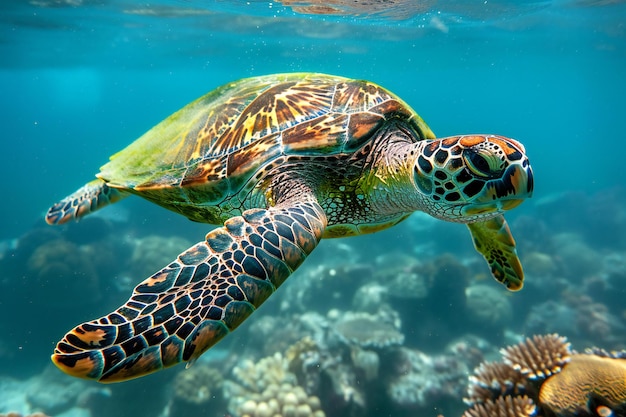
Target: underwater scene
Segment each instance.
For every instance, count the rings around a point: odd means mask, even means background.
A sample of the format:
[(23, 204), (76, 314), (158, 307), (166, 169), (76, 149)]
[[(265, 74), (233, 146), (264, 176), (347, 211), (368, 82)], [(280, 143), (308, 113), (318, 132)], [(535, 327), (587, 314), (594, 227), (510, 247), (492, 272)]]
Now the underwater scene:
[[(0, 81), (2, 202), (0, 211), (0, 416), (81, 417), (626, 417), (626, 203), (624, 135), (626, 84), (626, 2), (615, 0), (404, 0), (256, 1), (4, 0), (0, 5)], [(222, 85), (195, 126), (187, 120), (202, 112), (195, 107), (170, 119), (103, 168), (103, 180), (91, 181), (112, 156), (176, 111)], [(139, 193), (78, 220), (73, 219), (134, 193)], [(232, 194), (242, 202), (236, 208), (230, 204)]]

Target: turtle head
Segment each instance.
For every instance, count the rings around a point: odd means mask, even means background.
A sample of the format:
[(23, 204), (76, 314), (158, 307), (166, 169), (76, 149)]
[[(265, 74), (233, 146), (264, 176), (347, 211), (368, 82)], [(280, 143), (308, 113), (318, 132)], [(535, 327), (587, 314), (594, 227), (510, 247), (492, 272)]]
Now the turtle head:
[(533, 174), (522, 144), (514, 140), (500, 136), (488, 135), (464, 135), (417, 142), (420, 150), (415, 161), (413, 178), (416, 187), (424, 197), (424, 210), (433, 216), (445, 220), (466, 223), (488, 219), (498, 214), (515, 207), (533, 194)]

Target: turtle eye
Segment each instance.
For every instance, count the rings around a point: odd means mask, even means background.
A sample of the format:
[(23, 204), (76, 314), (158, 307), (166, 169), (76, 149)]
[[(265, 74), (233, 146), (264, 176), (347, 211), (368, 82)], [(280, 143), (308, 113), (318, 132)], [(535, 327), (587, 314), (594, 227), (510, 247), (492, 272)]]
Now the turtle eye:
[(489, 178), (499, 177), (504, 167), (502, 161), (492, 153), (484, 149), (469, 149), (464, 156), (468, 167), (472, 173), (480, 177)]

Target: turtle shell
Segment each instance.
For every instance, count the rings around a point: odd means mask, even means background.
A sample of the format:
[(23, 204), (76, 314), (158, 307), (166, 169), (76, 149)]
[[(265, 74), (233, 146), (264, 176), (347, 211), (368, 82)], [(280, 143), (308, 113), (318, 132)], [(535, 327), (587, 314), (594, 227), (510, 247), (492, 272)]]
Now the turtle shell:
[(362, 147), (386, 119), (401, 118), (423, 138), (434, 138), (433, 134), (421, 118), (401, 99), (379, 86), (370, 82), (314, 73), (291, 73), (248, 78), (224, 85), (184, 107), (154, 127), (122, 151), (112, 156), (110, 162), (102, 167), (98, 177), (106, 181), (110, 187), (125, 189), (196, 220), (218, 222), (224, 219), (207, 219), (205, 214), (196, 219), (189, 215), (188, 206), (219, 205), (226, 198), (247, 190), (246, 185), (263, 176), (262, 169), (278, 158), (289, 156), (325, 156), (351, 153)]

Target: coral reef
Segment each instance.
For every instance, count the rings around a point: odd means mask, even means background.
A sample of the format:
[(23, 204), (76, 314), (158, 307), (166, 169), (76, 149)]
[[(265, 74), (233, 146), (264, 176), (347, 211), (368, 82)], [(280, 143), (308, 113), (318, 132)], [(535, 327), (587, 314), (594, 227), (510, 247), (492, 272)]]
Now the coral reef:
[(575, 307), (552, 300), (542, 303), (535, 304), (530, 310), (526, 317), (523, 327), (524, 333), (529, 334), (557, 333), (562, 334), (578, 334), (575, 322), (572, 318), (576, 316)]
[[(331, 324), (327, 317), (315, 312), (307, 312), (309, 313), (295, 314), (291, 315), (279, 314), (260, 315), (253, 326), (250, 327), (246, 336), (247, 345), (253, 348), (251, 355), (257, 355), (270, 356), (277, 352), (284, 352), (292, 345), (304, 337), (310, 337), (318, 343), (321, 343), (328, 338), (331, 331)], [(245, 355), (245, 351), (241, 354)]]
[(71, 381), (59, 381), (55, 368), (49, 366), (37, 377), (30, 378), (26, 392), (25, 398), (31, 410), (44, 410), (48, 413), (55, 415), (60, 414), (69, 410), (77, 403), (81, 401), (81, 396), (84, 396), (88, 390), (84, 386), (83, 382), (79, 380)]
[[(47, 309), (65, 309), (70, 299), (74, 309), (88, 303), (97, 302), (99, 293), (99, 281), (97, 272), (90, 257), (83, 252), (81, 248), (75, 244), (63, 239), (56, 239), (34, 247), (26, 260), (20, 261), (19, 271), (10, 271), (16, 274), (15, 278), (23, 281), (25, 285), (17, 286), (28, 293), (28, 298), (33, 305), (45, 305)], [(92, 294), (93, 297), (85, 298), (83, 294)], [(38, 291), (31, 291), (34, 287)]]
[(270, 417), (278, 415), (288, 417), (324, 417), (325, 413), (321, 409), (321, 403), (317, 396), (307, 394), (303, 388), (297, 384), (296, 376), (290, 372), (288, 360), (280, 352), (275, 355), (263, 358), (257, 362), (246, 361), (232, 370), (234, 380), (229, 380), (224, 383), (225, 396), (229, 399), (228, 410), (232, 415), (240, 417)]
[(310, 337), (306, 336), (288, 348), (285, 353), (285, 357), (287, 361), (289, 371), (295, 374), (306, 368), (308, 364), (312, 362), (310, 358), (318, 356), (320, 351), (320, 348), (316, 342)]
[(614, 343), (624, 343), (620, 335), (625, 327), (618, 317), (611, 314), (607, 306), (602, 303), (597, 302), (587, 295), (574, 290), (563, 292), (561, 302), (551, 301), (534, 305), (528, 314), (524, 326), (524, 331), (529, 334), (538, 333), (558, 333), (571, 335), (570, 339), (574, 340), (578, 344), (593, 344), (597, 343), (610, 344), (612, 348)]
[(558, 271), (558, 266), (553, 257), (546, 253), (534, 250), (526, 254), (522, 257), (522, 262), (524, 266), (524, 270), (527, 275), (542, 277), (551, 276)]
[[(428, 344), (434, 348), (443, 347), (459, 334), (457, 332), (467, 327), (466, 314), (458, 315), (466, 306), (465, 286), (470, 280), (468, 268), (453, 256), (445, 254), (431, 259), (418, 260), (413, 256), (400, 253), (382, 256), (375, 259), (373, 267), (374, 272), (371, 280), (365, 282), (355, 293), (352, 304), (356, 310), (373, 314), (384, 309), (395, 311), (398, 318), (405, 318), (412, 323), (419, 316), (419, 326), (413, 326), (413, 331), (405, 334), (405, 344), (417, 346)], [(442, 320), (448, 323), (443, 328), (440, 324)]]
[(549, 335), (537, 335), (514, 346), (510, 346), (501, 350), (503, 363), (483, 363), (475, 371), (470, 380), (466, 402), (471, 406), (462, 417), (480, 417), (499, 416), (506, 417), (529, 416), (553, 417), (610, 416), (623, 416), (626, 411), (626, 352), (612, 353), (597, 349), (587, 351), (581, 354), (572, 352), (566, 339), (556, 334)]
[(221, 373), (212, 367), (203, 363), (194, 363), (192, 366), (177, 374), (173, 382), (173, 392), (169, 406), (169, 415), (198, 415), (208, 408), (209, 403), (211, 409), (220, 409), (223, 407), (222, 388), (223, 378)]
[(333, 313), (336, 317), (334, 328), (336, 332), (350, 343), (362, 348), (384, 348), (392, 346), (401, 346), (404, 340), (404, 336), (399, 330), (399, 320), (392, 310), (382, 310), (378, 314), (374, 315), (366, 313), (350, 312), (346, 312), (340, 313), (336, 311)]
[(394, 371), (388, 378), (385, 384), (388, 397), (395, 411), (401, 413), (420, 411), (425, 412), (431, 403), (450, 402), (459, 401), (462, 396), (463, 383), (468, 372), (467, 365), (460, 359), (449, 355), (430, 356), (422, 352), (406, 348), (399, 348), (390, 364)]
[(108, 387), (89, 386), (85, 381), (60, 377), (56, 369), (50, 364), (38, 374), (27, 379), (22, 380), (0, 377), (0, 413), (7, 413), (11, 411), (16, 416), (37, 416), (50, 415), (94, 417), (87, 408), (95, 405), (90, 400), (98, 395), (107, 397), (110, 391)]
[(352, 303), (353, 308), (357, 311), (372, 313), (376, 312), (384, 305), (388, 302), (388, 288), (376, 282), (369, 282), (359, 287), (353, 296)]
[(366, 399), (363, 390), (367, 383), (378, 377), (379, 367), (379, 358), (377, 352), (362, 349), (354, 345), (346, 345), (347, 341), (341, 337), (337, 338), (336, 332), (327, 332), (327, 337), (317, 342), (309, 337), (304, 338), (293, 345), (287, 350), (286, 355), (289, 370), (295, 375), (299, 383), (308, 393), (316, 393), (323, 404), (332, 404), (333, 412), (337, 415), (346, 415), (357, 416), (362, 415), (366, 407)]
[(314, 312), (323, 314), (334, 308), (345, 308), (349, 301), (353, 299), (355, 293), (361, 284), (372, 276), (373, 266), (366, 264), (341, 261), (333, 261), (329, 259), (322, 264), (314, 265), (303, 269), (303, 276), (296, 285), (292, 281), (287, 283), (285, 290), (286, 294), (281, 310), (297, 313)]
[[(501, 350), (501, 360), (494, 346), (515, 344), (520, 334), (565, 333), (574, 346), (601, 345), (608, 349), (625, 349), (626, 309), (622, 290), (626, 284), (626, 234), (604, 247), (579, 214), (557, 215), (550, 213), (546, 219), (541, 214), (516, 218), (517, 242), (527, 276), (525, 290), (512, 296), (490, 281), (481, 260), (465, 249), (467, 238), (464, 229), (450, 228), (452, 234), (432, 242), (424, 237), (449, 226), (430, 222), (406, 240), (365, 237), (360, 241), (325, 241), (312, 256), (320, 260), (306, 263), (257, 314), (226, 341), (228, 359), (222, 359), (218, 366), (200, 360), (186, 370), (151, 377), (138, 382), (93, 389), (80, 382), (56, 381), (36, 364), (36, 377), (0, 386), (2, 412), (19, 417), (41, 410), (50, 415), (87, 415), (105, 417), (127, 412), (168, 416), (188, 415), (250, 417), (264, 416), (371, 417), (384, 410), (395, 417), (438, 414), (468, 417), (576, 417), (626, 416), (624, 364), (626, 353), (610, 353), (597, 349), (576, 354), (564, 338), (551, 334), (535, 337)], [(37, 325), (37, 339), (55, 340), (59, 332), (52, 325), (40, 326), (44, 310), (87, 309), (87, 304), (103, 304), (118, 296), (118, 284), (131, 288), (190, 244), (185, 238), (153, 236), (137, 238), (131, 229), (124, 237), (109, 235), (106, 223), (97, 220), (88, 226), (95, 233), (79, 234), (77, 229), (38, 229), (4, 246), (0, 258), (0, 289), (11, 295), (0, 302), (0, 311), (13, 319), (1, 322), (0, 358), (8, 363), (21, 355), (31, 362), (48, 360), (48, 343), (33, 343), (29, 335)], [(615, 230), (626, 230), (612, 198), (607, 197), (598, 209), (609, 218), (591, 220), (616, 226), (606, 233), (617, 237)], [(30, 314), (12, 315), (27, 300)], [(465, 373), (476, 366), (467, 391)], [(42, 353), (32, 354), (33, 346), (41, 347)], [(570, 195), (558, 201), (578, 201)]]
[(485, 284), (474, 284), (469, 286), (465, 289), (466, 301), (466, 311), (468, 315), (468, 320), (475, 324), (480, 324), (492, 332), (496, 329), (501, 331), (510, 321), (513, 315), (512, 307), (508, 297), (500, 288)]
[(559, 260), (560, 267), (565, 277), (572, 280), (578, 281), (594, 273), (601, 268), (601, 256), (576, 234), (570, 233), (563, 233), (555, 236), (553, 239), (555, 246), (554, 256)]
[(390, 297), (395, 298), (419, 299), (427, 297), (431, 286), (423, 264), (413, 256), (403, 253), (395, 252), (390, 254), (380, 255), (375, 258), (375, 271), (374, 275), (375, 281), (386, 287), (386, 292)]
[(449, 354), (432, 356), (420, 351), (402, 347), (404, 336), (400, 329), (400, 319), (397, 313), (384, 303), (376, 313), (332, 310), (324, 317), (316, 313), (297, 314), (284, 327), (293, 332), (290, 337), (297, 335), (304, 336), (286, 349), (285, 354), (277, 353), (257, 361), (244, 361), (233, 370), (234, 377), (224, 385), (225, 397), (230, 398), (228, 411), (239, 417), (265, 411), (266, 404), (274, 412), (282, 412), (283, 400), (277, 397), (276, 389), (303, 392), (329, 407), (325, 412), (327, 416), (367, 416), (378, 407), (392, 408), (397, 416), (409, 415), (417, 410), (425, 411), (434, 401), (449, 401), (461, 407), (461, 395), (468, 368), (464, 361), (464, 354), (469, 358), (483, 358), (473, 341), (457, 342), (450, 347)]
[[(437, 298), (437, 294), (446, 294), (450, 299), (452, 303), (459, 302), (463, 305), (463, 290), (470, 280), (468, 269), (453, 256), (449, 254), (444, 254), (436, 257), (420, 260), (412, 256), (401, 253), (394, 254), (377, 257), (375, 261), (375, 272), (373, 276), (375, 282), (385, 288), (385, 292), (392, 304), (402, 300), (414, 303), (419, 299), (431, 300)], [(437, 307), (433, 302), (433, 307)]]

